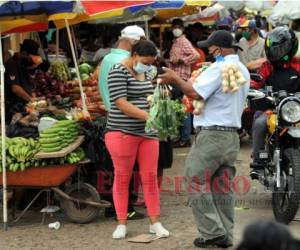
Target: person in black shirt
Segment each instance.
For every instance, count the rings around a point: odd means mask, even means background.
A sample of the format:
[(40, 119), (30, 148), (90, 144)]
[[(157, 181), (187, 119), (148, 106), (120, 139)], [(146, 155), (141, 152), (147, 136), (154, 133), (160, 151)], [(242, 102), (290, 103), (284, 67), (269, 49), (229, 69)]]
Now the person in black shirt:
[(13, 55), (5, 64), (5, 93), (6, 103), (5, 101), (6, 109), (6, 122), (10, 123), (12, 117), (15, 113), (20, 112), (24, 112), (27, 101), (28, 103), (32, 98), (32, 89), (33, 87), (30, 81), (30, 75), (33, 74), (36, 69), (39, 68), (46, 71), (49, 67), (49, 63), (43, 61), (38, 51), (40, 46), (34, 41), (30, 39), (25, 39), (20, 46), (20, 52)]

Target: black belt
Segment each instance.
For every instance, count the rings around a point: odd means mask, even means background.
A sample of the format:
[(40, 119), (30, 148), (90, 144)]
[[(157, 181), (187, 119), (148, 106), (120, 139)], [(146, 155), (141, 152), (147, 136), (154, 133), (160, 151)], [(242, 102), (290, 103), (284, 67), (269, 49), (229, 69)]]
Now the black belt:
[(196, 128), (196, 131), (199, 132), (202, 130), (208, 130), (217, 131), (232, 132), (237, 132), (238, 130), (238, 128), (234, 127), (217, 126), (216, 126), (201, 126)]

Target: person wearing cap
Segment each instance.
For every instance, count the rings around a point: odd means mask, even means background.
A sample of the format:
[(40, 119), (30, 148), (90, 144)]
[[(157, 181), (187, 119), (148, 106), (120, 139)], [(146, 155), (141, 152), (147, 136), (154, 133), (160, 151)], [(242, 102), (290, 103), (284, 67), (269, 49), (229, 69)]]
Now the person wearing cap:
[(239, 41), (238, 45), (243, 49), (239, 51), (238, 50), (238, 54), (242, 63), (250, 70), (254, 70), (257, 69), (257, 63), (254, 62), (257, 60), (263, 58), (265, 58), (264, 41), (264, 39), (259, 36), (259, 34), (255, 21), (251, 21), (247, 20), (243, 22), (245, 23), (240, 24), (240, 28), (244, 29), (243, 30), (242, 35), (243, 36)]
[(30, 81), (30, 75), (33, 74), (36, 69), (39, 68), (45, 71), (49, 68), (49, 63), (43, 61), (39, 53), (39, 45), (34, 41), (30, 39), (25, 39), (20, 46), (20, 53), (15, 53), (5, 64), (5, 104), (7, 108), (6, 115), (6, 120), (9, 124), (13, 115), (18, 112), (24, 112), (27, 102), (31, 101), (32, 97), (32, 89), (33, 87)]
[[(172, 27), (174, 38), (170, 53), (169, 64), (170, 68), (174, 70), (182, 79), (187, 80), (191, 77), (191, 70), (192, 64), (194, 64), (200, 57), (199, 53), (196, 51), (191, 43), (184, 34), (184, 22), (180, 19), (174, 19), (172, 23)], [(180, 130), (180, 139), (177, 145), (180, 147), (190, 146), (191, 126), (191, 116), (189, 113), (183, 124)]]
[[(160, 80), (162, 84), (167, 84), (171, 82), (179, 86), (185, 95), (195, 100), (205, 100), (205, 105), (201, 115), (194, 115), (194, 126), (197, 132), (195, 140), (189, 153), (186, 159), (185, 173), (189, 202), (191, 206), (200, 236), (194, 240), (194, 245), (201, 248), (216, 247), (230, 247), (233, 243), (234, 211), (234, 199), (232, 187), (226, 186), (226, 180), (230, 182), (234, 177), (236, 171), (234, 165), (239, 149), (239, 137), (237, 131), (241, 126), (241, 117), (249, 88), (250, 82), (250, 76), (248, 70), (241, 62), (235, 52), (238, 47), (233, 44), (233, 36), (228, 31), (220, 30), (211, 34), (206, 41), (198, 42), (198, 47), (208, 47), (209, 53), (217, 60), (213, 64), (192, 81), (187, 82), (180, 78), (173, 70), (165, 68), (165, 73), (159, 76)], [(222, 90), (222, 67), (226, 64), (234, 64), (238, 66), (242, 75), (246, 79), (246, 83), (240, 87), (236, 93), (224, 93)]]
[(111, 49), (110, 53), (104, 57), (100, 66), (98, 87), (100, 91), (103, 102), (105, 106), (106, 111), (109, 111), (111, 106), (110, 101), (108, 88), (107, 84), (107, 80), (108, 74), (113, 65), (122, 61), (129, 57), (133, 45), (142, 38), (145, 38), (145, 34), (144, 30), (140, 27), (135, 25), (125, 27), (121, 32), (121, 35), (117, 43), (116, 48)]
[[(99, 74), (99, 80), (98, 85), (105, 108), (108, 113), (111, 108), (111, 104), (107, 80), (109, 73), (111, 69), (115, 64), (120, 63), (126, 59), (130, 57), (130, 55), (133, 45), (139, 41), (140, 39), (145, 37), (145, 33), (143, 29), (136, 25), (132, 25), (124, 28), (121, 32), (119, 40), (117, 41), (116, 48), (112, 48), (109, 54), (104, 57), (100, 65)], [(136, 211), (129, 201), (128, 206), (128, 220), (144, 219), (144, 214)], [(105, 209), (105, 217), (112, 217), (116, 216), (116, 212), (114, 207)], [(130, 195), (129, 199), (133, 197), (133, 192), (132, 187), (128, 189)], [(112, 200), (111, 194), (109, 197), (104, 198), (108, 200)]]

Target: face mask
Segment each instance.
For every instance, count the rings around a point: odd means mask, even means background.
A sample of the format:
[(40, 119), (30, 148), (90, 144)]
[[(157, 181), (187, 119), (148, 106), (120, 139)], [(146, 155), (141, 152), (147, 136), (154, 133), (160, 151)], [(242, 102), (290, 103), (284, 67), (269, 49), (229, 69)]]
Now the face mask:
[(137, 64), (133, 66), (134, 71), (139, 74), (142, 74), (148, 72), (150, 69), (151, 71), (151, 66), (146, 65), (139, 62)]
[(176, 37), (178, 37), (182, 35), (183, 33), (184, 32), (180, 29), (177, 28), (173, 30), (173, 35)]
[(246, 32), (246, 31), (242, 33), (243, 36), (246, 40), (250, 40), (251, 37), (251, 33), (250, 32)]
[(220, 55), (222, 54), (220, 53), (216, 55), (214, 55), (215, 53), (218, 49), (218, 48), (214, 50), (211, 54), (214, 58), (216, 62), (219, 62), (224, 61), (224, 56)]

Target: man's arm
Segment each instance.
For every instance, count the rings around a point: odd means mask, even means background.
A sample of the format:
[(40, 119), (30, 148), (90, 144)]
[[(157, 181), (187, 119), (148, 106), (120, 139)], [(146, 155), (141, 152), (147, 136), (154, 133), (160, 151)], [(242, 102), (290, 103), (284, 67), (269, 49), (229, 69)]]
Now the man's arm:
[(221, 79), (220, 68), (215, 65), (213, 65), (199, 75), (195, 79), (191, 79), (187, 82), (183, 80), (173, 71), (169, 69), (164, 69), (166, 73), (159, 76), (162, 82), (174, 82), (177, 86), (181, 88), (182, 92), (187, 96), (195, 100), (201, 100), (199, 99), (207, 100), (221, 85)]
[(12, 92), (22, 99), (28, 102), (30, 101), (32, 97), (19, 85), (17, 84), (13, 84), (11, 87)]
[(254, 60), (249, 62), (247, 65), (248, 70), (256, 70), (261, 68), (263, 64), (266, 60), (266, 58), (259, 58), (261, 59)]
[(163, 68), (163, 70), (166, 72), (163, 74), (159, 75), (160, 82), (159, 80), (158, 83), (167, 84), (174, 84), (180, 88), (185, 95), (195, 100), (198, 100), (203, 99), (195, 90), (193, 87), (193, 83), (191, 81), (187, 81), (187, 82), (180, 78), (174, 71), (167, 68)]

